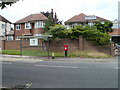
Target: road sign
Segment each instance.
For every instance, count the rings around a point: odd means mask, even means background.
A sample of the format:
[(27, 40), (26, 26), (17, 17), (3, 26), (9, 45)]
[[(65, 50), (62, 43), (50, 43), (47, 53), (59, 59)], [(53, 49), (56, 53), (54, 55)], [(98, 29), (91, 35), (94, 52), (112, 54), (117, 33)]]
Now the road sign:
[(38, 46), (38, 38), (33, 38), (31, 39), (30, 40), (30, 46)]

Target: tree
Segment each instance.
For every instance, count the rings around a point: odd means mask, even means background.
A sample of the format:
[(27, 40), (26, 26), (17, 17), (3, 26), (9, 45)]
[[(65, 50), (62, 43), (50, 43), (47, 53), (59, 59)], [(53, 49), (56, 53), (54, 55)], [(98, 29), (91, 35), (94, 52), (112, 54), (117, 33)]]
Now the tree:
[(41, 13), (47, 17), (47, 19), (50, 15), (50, 12), (48, 11), (46, 12), (39, 12)]
[(45, 22), (45, 30), (44, 28), (45, 32), (48, 32), (49, 31), (51, 27), (55, 26), (54, 22), (51, 16), (49, 15), (47, 20)]
[(62, 32), (67, 29), (66, 28), (66, 27), (62, 25), (58, 24), (58, 25), (53, 26), (55, 27), (51, 27), (50, 32), (50, 34), (54, 35), (53, 36), (53, 38), (65, 38), (65, 34)]
[(99, 21), (98, 20), (95, 24), (95, 25), (99, 31), (103, 32), (104, 33), (108, 33), (113, 31), (112, 27), (113, 25), (113, 23), (109, 21), (105, 21), (105, 23), (103, 24)]
[(80, 25), (81, 26), (77, 26), (73, 28), (66, 30), (63, 31), (64, 35), (65, 33), (66, 38), (69, 38), (78, 39), (80, 35), (82, 35), (83, 30), (84, 30), (82, 26)]
[(82, 36), (87, 40), (91, 41), (93, 44), (98, 45), (106, 45), (110, 43), (110, 40), (111, 36), (109, 34), (101, 32), (102, 31), (97, 30), (97, 28), (95, 27), (91, 27), (93, 28), (86, 29), (84, 30)]
[(10, 6), (20, 0), (4, 0), (6, 1), (2, 1), (0, 4), (1, 9), (3, 9), (7, 6), (5, 5), (10, 5)]
[(45, 23), (45, 31), (48, 32), (49, 31), (51, 27), (55, 26), (55, 24), (62, 24), (62, 21), (59, 21), (58, 17), (57, 19), (56, 11), (54, 14), (53, 9), (51, 9), (51, 12), (46, 11), (48, 12), (40, 12), (45, 15), (48, 19)]
[(76, 27), (66, 30), (63, 31), (64, 35), (68, 38), (78, 39), (81, 34), (83, 37), (84, 38), (87, 40), (91, 41), (93, 44), (98, 45), (105, 45), (110, 43), (110, 37), (112, 36), (108, 35), (110, 34), (104, 33), (99, 30), (94, 26), (90, 27), (91, 26), (84, 26), (86, 27), (80, 26), (76, 26)]

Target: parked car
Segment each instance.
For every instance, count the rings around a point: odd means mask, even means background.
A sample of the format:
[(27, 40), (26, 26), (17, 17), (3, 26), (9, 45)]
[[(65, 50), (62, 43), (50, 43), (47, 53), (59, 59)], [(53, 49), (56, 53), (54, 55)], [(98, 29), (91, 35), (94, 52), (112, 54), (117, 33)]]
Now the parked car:
[(120, 43), (116, 44), (115, 45), (115, 50), (116, 48), (119, 52), (120, 50)]

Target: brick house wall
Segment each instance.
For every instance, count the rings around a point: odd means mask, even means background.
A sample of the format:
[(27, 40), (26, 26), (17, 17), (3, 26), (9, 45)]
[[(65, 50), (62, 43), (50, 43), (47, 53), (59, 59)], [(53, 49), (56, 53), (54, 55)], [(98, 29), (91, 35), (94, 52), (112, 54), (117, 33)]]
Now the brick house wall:
[(15, 37), (20, 36), (24, 33), (24, 28), (25, 28), (24, 24), (21, 24), (21, 30), (16, 30), (16, 23), (14, 26), (14, 33)]
[(34, 23), (31, 24), (32, 28), (33, 29), (25, 29), (25, 23), (23, 24), (21, 24), (21, 30), (16, 30), (16, 25), (18, 24), (14, 24), (14, 26), (15, 30), (14, 28), (15, 38), (19, 36), (26, 35), (30, 35), (41, 34), (45, 31), (44, 30), (43, 28), (34, 28)]
[(42, 28), (36, 28), (32, 29), (32, 35), (38, 34), (42, 34), (44, 31), (44, 29)]

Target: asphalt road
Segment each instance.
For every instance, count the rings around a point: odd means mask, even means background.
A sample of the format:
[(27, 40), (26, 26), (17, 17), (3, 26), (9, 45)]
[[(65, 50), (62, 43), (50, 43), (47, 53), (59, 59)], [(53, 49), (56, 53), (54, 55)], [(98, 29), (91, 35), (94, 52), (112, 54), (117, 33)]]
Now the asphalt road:
[(46, 61), (28, 62), (21, 62), (3, 61), (2, 64), (2, 83), (3, 87), (13, 87), (16, 85), (22, 85), (28, 83), (32, 83), (32, 88), (118, 88), (118, 63), (116, 62), (75, 62), (57, 61)]

